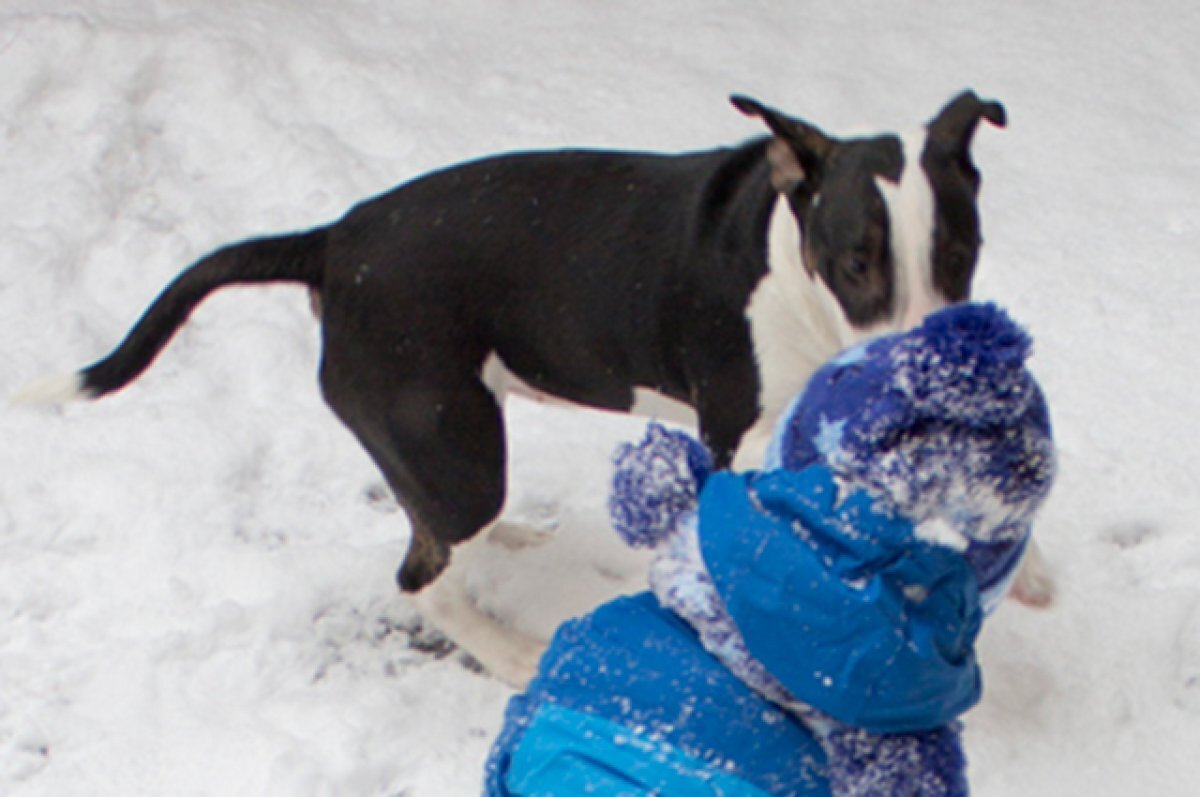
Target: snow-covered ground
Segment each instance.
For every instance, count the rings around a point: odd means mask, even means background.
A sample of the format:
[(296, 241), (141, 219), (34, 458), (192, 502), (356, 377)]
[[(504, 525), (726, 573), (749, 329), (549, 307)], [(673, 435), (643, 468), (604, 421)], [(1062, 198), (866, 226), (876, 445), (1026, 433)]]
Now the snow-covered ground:
[[(965, 85), (1007, 104), (1009, 130), (981, 129), (974, 152), (985, 177), (982, 206), (987, 242), (976, 294), (1003, 302), (1036, 336), (1035, 367), (1051, 400), (1061, 449), (1061, 478), (1037, 532), (1061, 580), (1058, 605), (1043, 613), (1007, 605), (984, 630), (985, 702), (966, 719), (977, 795), (1193, 795), (1200, 780), (1200, 383), (1194, 346), (1200, 332), (1200, 7), (1194, 2), (865, 2), (361, 0), (325, 4), (288, 0), (6, 0), (0, 14), (0, 395), (105, 354), (164, 283), (197, 255), (238, 237), (328, 222), (355, 201), (435, 166), (499, 150), (577, 145), (672, 150), (733, 143), (758, 131), (724, 102), (730, 91), (750, 92), (835, 132), (917, 125)], [(373, 493), (378, 479), (366, 457), (322, 405), (314, 381), (318, 339), (302, 290), (278, 288), (226, 292), (208, 302), (154, 368), (134, 387), (104, 402), (47, 413), (0, 410), (0, 793), (8, 795), (471, 795), (509, 690), (461, 664), (409, 646), (426, 638), (392, 584), (408, 535), (403, 517)], [(567, 533), (602, 533), (607, 450), (639, 422), (521, 405), (514, 412), (515, 488), (509, 513)]]

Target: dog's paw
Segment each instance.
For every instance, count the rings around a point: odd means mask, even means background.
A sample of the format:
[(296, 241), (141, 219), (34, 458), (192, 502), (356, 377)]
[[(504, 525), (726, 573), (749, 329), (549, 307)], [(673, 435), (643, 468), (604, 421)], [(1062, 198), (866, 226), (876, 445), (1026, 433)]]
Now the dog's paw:
[(1031, 544), (1020, 566), (1011, 594), (1016, 601), (1030, 608), (1043, 609), (1050, 607), (1054, 602), (1057, 591), (1056, 580), (1038, 546)]

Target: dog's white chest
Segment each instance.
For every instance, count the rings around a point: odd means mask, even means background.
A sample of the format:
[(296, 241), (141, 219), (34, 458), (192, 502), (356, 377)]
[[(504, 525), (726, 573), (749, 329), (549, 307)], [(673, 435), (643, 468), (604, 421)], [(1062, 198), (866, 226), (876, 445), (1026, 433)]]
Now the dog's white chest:
[(775, 422), (815, 370), (830, 357), (860, 337), (846, 319), (834, 296), (819, 278), (809, 272), (801, 261), (801, 232), (786, 200), (781, 198), (776, 203), (768, 230), (768, 254), (770, 271), (761, 281), (752, 295), (746, 309), (760, 382), (759, 419), (744, 436), (734, 460), (734, 468), (740, 470), (760, 466)]

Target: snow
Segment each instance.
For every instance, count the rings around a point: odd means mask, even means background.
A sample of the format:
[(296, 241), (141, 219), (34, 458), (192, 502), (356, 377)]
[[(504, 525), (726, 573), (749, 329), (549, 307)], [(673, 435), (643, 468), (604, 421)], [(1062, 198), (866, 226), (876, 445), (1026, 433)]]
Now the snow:
[[(1043, 613), (1006, 605), (984, 631), (985, 702), (966, 718), (973, 787), (976, 795), (1190, 794), (1200, 773), (1200, 482), (1190, 459), (1200, 441), (1200, 400), (1192, 347), (1200, 335), (1196, 252), (1200, 250), (1200, 7), (1185, 1), (1003, 4), (978, 0), (801, 4), (702, 1), (604, 3), (356, 0), (329, 5), (283, 0), (8, 0), (0, 12), (0, 325), (4, 363), (0, 396), (104, 354), (171, 275), (212, 247), (249, 235), (302, 228), (334, 219), (356, 201), (433, 167), (499, 150), (579, 145), (672, 151), (735, 142), (758, 131), (724, 101), (735, 90), (757, 96), (834, 132), (916, 126), (965, 85), (1006, 103), (1009, 129), (980, 128), (974, 153), (984, 175), (982, 214), (987, 242), (975, 294), (1001, 302), (1035, 337), (1034, 367), (1051, 402), (1060, 449), (1061, 477), (1036, 531), (1060, 580), (1058, 604)], [(318, 339), (303, 291), (286, 287), (225, 292), (209, 301), (143, 380), (110, 400), (48, 412), (0, 410), (0, 793), (15, 795), (471, 795), (509, 690), (461, 662), (410, 648), (410, 637), (427, 638), (392, 583), (408, 534), (403, 517), (377, 496), (374, 468), (322, 404), (314, 382)], [(513, 413), (514, 492), (508, 513), (609, 559), (596, 591), (628, 578), (631, 560), (603, 544), (607, 451), (641, 432), (640, 421), (518, 404)], [(535, 605), (533, 626), (590, 599), (567, 566), (550, 593), (511, 583), (493, 599)]]

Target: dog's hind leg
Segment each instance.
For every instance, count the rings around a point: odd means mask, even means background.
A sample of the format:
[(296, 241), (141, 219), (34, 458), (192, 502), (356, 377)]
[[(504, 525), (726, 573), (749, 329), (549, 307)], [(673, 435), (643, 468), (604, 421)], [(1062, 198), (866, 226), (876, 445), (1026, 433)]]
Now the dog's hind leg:
[(505, 441), (501, 411), (491, 392), (478, 379), (462, 378), (452, 380), (413, 379), (381, 385), (323, 371), (322, 377), (327, 399), (375, 460), (410, 520), (412, 535), (410, 547), (396, 577), (402, 590), (413, 595), (418, 610), (431, 624), (478, 660), (489, 672), (510, 683), (521, 686), (531, 677), (545, 643), (506, 626), (480, 608), (467, 589), (465, 567), (476, 545), (484, 545), (485, 531), (499, 515), (505, 498)]
[(454, 548), (448, 566), (435, 580), (414, 595), (414, 601), (422, 616), (469, 653), (493, 675), (518, 689), (523, 689), (534, 674), (540, 657), (547, 643), (504, 624), (482, 609), (469, 588), (467, 577), (473, 557), (490, 543), (485, 534), (480, 535)]

